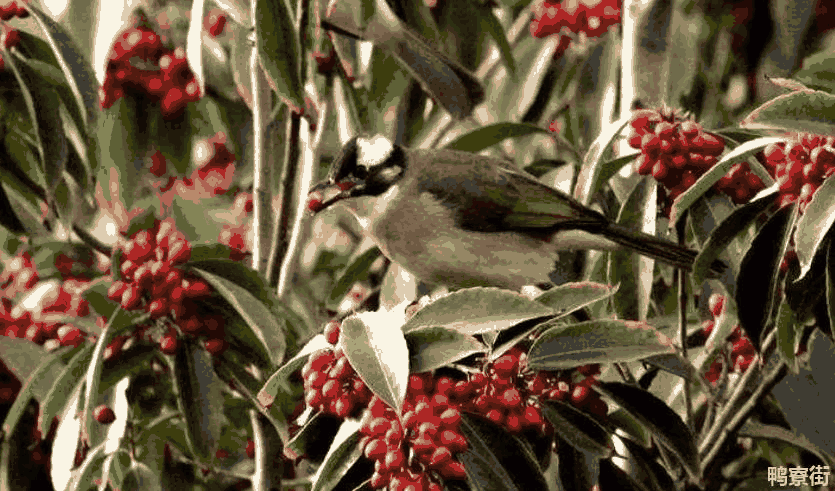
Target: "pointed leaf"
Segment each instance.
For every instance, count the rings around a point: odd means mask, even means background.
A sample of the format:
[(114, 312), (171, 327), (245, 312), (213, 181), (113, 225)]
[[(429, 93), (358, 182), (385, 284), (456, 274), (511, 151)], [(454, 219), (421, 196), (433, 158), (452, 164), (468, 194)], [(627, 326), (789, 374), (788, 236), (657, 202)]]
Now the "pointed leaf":
[(443, 147), (446, 149), (473, 152), (479, 152), (503, 141), (508, 138), (512, 138), (526, 136), (539, 133), (547, 133), (547, 129), (542, 128), (528, 123), (519, 123), (505, 122), (503, 123), (496, 123), (476, 129), (458, 137), (454, 140)]
[(263, 407), (268, 408), (274, 404), (277, 395), (280, 390), (289, 390), (289, 377), (295, 372), (301, 369), (307, 361), (311, 354), (321, 349), (332, 348), (323, 335), (317, 335), (307, 343), (301, 351), (272, 374), (257, 395), (258, 401)]
[(557, 401), (550, 401), (542, 404), (543, 415), (553, 424), (557, 433), (572, 446), (577, 449), (600, 458), (609, 458), (612, 454), (612, 449), (609, 445), (607, 431), (594, 419), (570, 404)]
[[(139, 167), (142, 162), (138, 152), (140, 151), (136, 136), (141, 132), (137, 123), (136, 102), (130, 98), (124, 97), (117, 101), (108, 109), (103, 110), (98, 117), (98, 128), (96, 132), (97, 148), (100, 153), (98, 159), (101, 165), (98, 180), (104, 190), (105, 198), (115, 202), (120, 201), (125, 205), (127, 209), (131, 209), (135, 193), (135, 189), (139, 182)], [(119, 194), (114, 196), (109, 183), (112, 177), (115, 170), (119, 186)]]
[(406, 340), (409, 347), (410, 359), (409, 365), (411, 373), (418, 373), (425, 372), (442, 367), (476, 353), (486, 352), (487, 348), (473, 337), (449, 328), (436, 326), (417, 329), (406, 334)]
[(418, 311), (403, 327), (403, 331), (407, 333), (420, 327), (431, 326), (445, 326), (466, 334), (476, 334), (504, 329), (519, 322), (552, 314), (552, 310), (543, 305), (520, 294), (496, 288), (477, 288), (459, 290), (436, 300)]
[(148, 132), (151, 140), (166, 159), (179, 174), (187, 174), (191, 164), (192, 138), (194, 131), (194, 126), (192, 122), (193, 109), (189, 105), (181, 117), (167, 120), (163, 117), (161, 112), (154, 112), (149, 115), (149, 128)]
[(601, 320), (553, 327), (541, 334), (535, 341), (528, 354), (528, 367), (540, 370), (562, 370), (588, 364), (633, 361), (654, 355), (674, 353), (672, 341), (651, 326), (643, 322), (612, 320)]
[(282, 325), (267, 307), (245, 289), (226, 279), (198, 268), (194, 268), (195, 272), (208, 282), (235, 310), (243, 319), (270, 355), (270, 359), (274, 365), (278, 365), (283, 357), (286, 346)]
[(351, 468), (362, 456), (362, 449), (359, 444), (362, 435), (357, 431), (355, 431), (328, 454), (314, 483), (311, 491), (329, 491), (336, 490), (340, 481), (348, 472)]
[(835, 179), (827, 179), (814, 194), (803, 214), (798, 221), (794, 235), (795, 247), (801, 267), (801, 271), (798, 280), (804, 278), (811, 268), (813, 259), (835, 221)]
[(496, 16), (492, 8), (482, 8), (478, 10), (481, 29), (492, 37), (496, 43), (501, 56), (512, 77), (516, 78), (517, 72), (516, 64), (514, 60), (512, 49), (504, 30), (499, 20)]
[(779, 305), (775, 321), (777, 334), (777, 346), (778, 352), (786, 363), (790, 370), (795, 374), (800, 373), (795, 354), (795, 343), (797, 320), (794, 312), (789, 305), (787, 301), (783, 300)]
[(42, 404), (53, 381), (59, 378), (64, 367), (60, 357), (53, 354), (47, 354), (41, 359), (39, 364), (30, 377), (22, 381), (23, 385), (18, 393), (3, 422), (3, 432), (7, 435), (11, 434), (16, 428), (20, 420), (33, 398)]
[(610, 398), (617, 404), (637, 419), (680, 461), (691, 478), (698, 480), (700, 475), (698, 453), (693, 435), (678, 415), (662, 401), (649, 392), (642, 389), (621, 383), (609, 382), (592, 387)]
[(300, 50), (292, 13), (286, 1), (282, 0), (259, 0), (256, 9), (257, 44), (260, 62), (266, 73), (273, 89), (284, 101), (298, 108), (304, 108), (304, 98), (299, 74), (300, 64)]
[(791, 444), (796, 447), (807, 451), (815, 455), (820, 459), (831, 467), (835, 467), (835, 458), (830, 454), (816, 446), (804, 436), (795, 432), (779, 426), (764, 424), (749, 420), (740, 428), (739, 432), (740, 436), (776, 440)]
[(766, 102), (753, 111), (740, 125), (745, 128), (780, 129), (792, 131), (826, 135), (835, 133), (835, 95), (820, 91), (798, 91), (778, 96)]
[(345, 354), (354, 369), (373, 393), (399, 412), (405, 398), (409, 375), (409, 352), (403, 332), (383, 315), (378, 312), (365, 312), (349, 317), (343, 321), (341, 329), (341, 341), (344, 345)]
[(71, 479), (67, 487), (67, 491), (81, 491), (88, 490), (94, 486), (94, 480), (100, 473), (102, 465), (106, 457), (104, 450), (107, 442), (101, 444), (88, 450), (87, 455), (85, 459), (79, 468), (73, 471)]
[(299, 455), (304, 455), (312, 462), (317, 463), (321, 463), (325, 457), (331, 444), (344, 421), (331, 415), (326, 415), (320, 412), (312, 416), (285, 446)]
[(86, 125), (90, 125), (95, 119), (99, 109), (98, 102), (98, 84), (91, 64), (66, 30), (49, 16), (38, 8), (30, 4), (27, 8), (44, 33), (44, 38), (52, 50), (58, 65), (69, 85), (70, 89), (81, 112), (86, 115)]
[(457, 458), (464, 464), (468, 478), (468, 483), (473, 490), (484, 491), (508, 491), (543, 490), (548, 488), (538, 464), (522, 441), (511, 435), (507, 431), (482, 417), (463, 413), (460, 428), (468, 443), (468, 450)]
[[(701, 197), (717, 182), (730, 171), (733, 166), (745, 160), (770, 144), (786, 140), (784, 138), (766, 137), (744, 143), (722, 157), (713, 167), (700, 177), (694, 185), (689, 188), (676, 199), (672, 207), (670, 217), (670, 224), (674, 224), (678, 219), (695, 201)], [(773, 179), (766, 171), (756, 172), (760, 167), (756, 166), (750, 166), (768, 187), (774, 183)]]
[[(43, 166), (44, 158), (43, 150), (43, 143), (40, 138), (41, 132), (39, 126), (39, 120), (37, 107), (32, 93), (28, 85), (27, 81), (24, 77), (13, 56), (8, 55), (4, 56), (5, 63), (13, 74), (15, 78), (27, 109), (30, 123), (35, 132), (35, 147), (37, 148), (40, 166)], [(43, 173), (43, 167), (39, 168)]]
[(555, 287), (537, 296), (535, 300), (553, 309), (555, 313), (566, 315), (599, 301), (609, 297), (618, 291), (619, 285), (614, 286), (587, 281), (587, 282), (566, 283)]
[(813, 89), (823, 90), (832, 94), (835, 93), (835, 66), (835, 60), (829, 52), (821, 51), (804, 59), (802, 68), (793, 75), (793, 78)]
[(642, 361), (659, 368), (667, 372), (694, 383), (702, 384), (702, 379), (699, 372), (688, 360), (683, 358), (679, 353), (673, 354), (655, 355), (646, 358)]
[(692, 275), (694, 284), (701, 285), (707, 277), (710, 266), (733, 241), (739, 240), (740, 236), (760, 214), (767, 210), (774, 202), (778, 195), (778, 189), (774, 187), (764, 194), (736, 209), (712, 231), (707, 241), (703, 244), (702, 248), (694, 262)]
[(176, 389), (178, 406), (186, 423), (186, 435), (190, 451), (198, 462), (205, 464), (211, 462), (216, 439), (219, 435), (220, 421), (211, 415), (222, 414), (222, 400), (219, 383), (215, 378), (210, 357), (206, 351), (200, 348), (191, 340), (183, 339), (177, 354), (170, 358), (172, 365), (173, 379)]
[(185, 265), (190, 270), (199, 275), (199, 270), (221, 277), (245, 289), (252, 295), (268, 306), (273, 304), (275, 300), (264, 279), (258, 272), (237, 261), (221, 259), (209, 259), (201, 260), (194, 258)]
[(216, 259), (229, 260), (231, 256), (231, 247), (221, 244), (196, 244), (192, 246), (191, 257), (191, 262), (197, 262), (207, 260), (212, 260)]
[(65, 406), (81, 381), (90, 362), (94, 351), (94, 346), (90, 344), (84, 344), (78, 350), (66, 366), (61, 374), (53, 383), (49, 391), (40, 406), (39, 420), (38, 424), (41, 435), (47, 435), (53, 418), (61, 414)]
[(583, 163), (580, 169), (575, 188), (574, 189), (574, 197), (584, 205), (588, 205), (593, 197), (592, 192), (600, 187), (600, 180), (602, 159), (606, 151), (620, 134), (629, 122), (632, 117), (626, 117), (605, 126), (598, 137), (593, 141), (583, 159)]
[(771, 317), (778, 284), (779, 266), (785, 254), (796, 218), (796, 206), (788, 206), (776, 212), (760, 230), (743, 259), (737, 280), (738, 286), (735, 297), (740, 323), (756, 349), (760, 348), (761, 334)]

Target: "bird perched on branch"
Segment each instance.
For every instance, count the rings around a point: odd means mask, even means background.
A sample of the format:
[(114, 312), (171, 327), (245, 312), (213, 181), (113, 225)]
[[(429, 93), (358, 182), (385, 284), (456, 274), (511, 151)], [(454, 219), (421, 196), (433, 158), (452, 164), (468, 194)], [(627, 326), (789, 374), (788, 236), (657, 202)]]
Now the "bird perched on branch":
[[(338, 202), (345, 204), (385, 255), (428, 283), (457, 287), (490, 286), (518, 289), (525, 285), (547, 283), (559, 251), (590, 249), (609, 251), (625, 248), (682, 269), (690, 270), (698, 252), (678, 244), (613, 223), (600, 213), (581, 204), (566, 194), (540, 182), (503, 160), (460, 151), (437, 149), (418, 150), (401, 147), (378, 135), (372, 138), (356, 137), (347, 142), (332, 165), (327, 179), (311, 189), (309, 209), (317, 213)], [(720, 260), (711, 265), (711, 274), (719, 276), (727, 267)]]

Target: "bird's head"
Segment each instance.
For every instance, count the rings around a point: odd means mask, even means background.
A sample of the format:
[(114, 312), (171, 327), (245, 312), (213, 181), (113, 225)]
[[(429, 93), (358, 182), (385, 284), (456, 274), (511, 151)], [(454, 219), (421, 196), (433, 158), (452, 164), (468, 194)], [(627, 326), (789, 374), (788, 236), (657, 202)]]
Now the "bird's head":
[(403, 148), (393, 144), (381, 134), (370, 138), (362, 137), (354, 137), (344, 145), (340, 154), (331, 167), (327, 178), (310, 189), (308, 207), (312, 212), (317, 213), (346, 198), (365, 196), (379, 196), (388, 190), (402, 178), (406, 167), (406, 156)]

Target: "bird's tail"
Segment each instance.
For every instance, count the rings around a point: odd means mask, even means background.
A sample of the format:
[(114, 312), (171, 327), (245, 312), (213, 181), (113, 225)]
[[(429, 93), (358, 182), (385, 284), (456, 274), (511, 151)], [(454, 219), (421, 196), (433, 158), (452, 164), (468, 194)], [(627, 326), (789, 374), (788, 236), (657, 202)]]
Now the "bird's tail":
[[(605, 237), (640, 254), (660, 261), (684, 270), (691, 271), (698, 252), (681, 245), (641, 232), (637, 232), (617, 224), (608, 224), (604, 229), (597, 232)], [(720, 260), (716, 260), (711, 264), (710, 277), (714, 278), (723, 274), (728, 267), (726, 263)]]

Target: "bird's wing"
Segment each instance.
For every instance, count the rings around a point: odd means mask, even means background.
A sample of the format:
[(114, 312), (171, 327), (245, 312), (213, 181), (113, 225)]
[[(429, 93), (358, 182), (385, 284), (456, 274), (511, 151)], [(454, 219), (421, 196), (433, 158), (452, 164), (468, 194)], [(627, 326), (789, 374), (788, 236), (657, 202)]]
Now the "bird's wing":
[[(462, 152), (445, 151), (449, 157), (442, 160), (427, 158), (421, 161), (431, 162), (419, 183), (422, 192), (429, 192), (454, 212), (457, 222), (465, 229), (484, 232), (519, 231), (543, 238), (564, 227), (592, 229), (607, 223), (607, 219), (597, 212), (584, 206), (563, 192), (552, 188), (517, 170), (503, 160)], [(463, 180), (462, 175), (470, 177)]]

